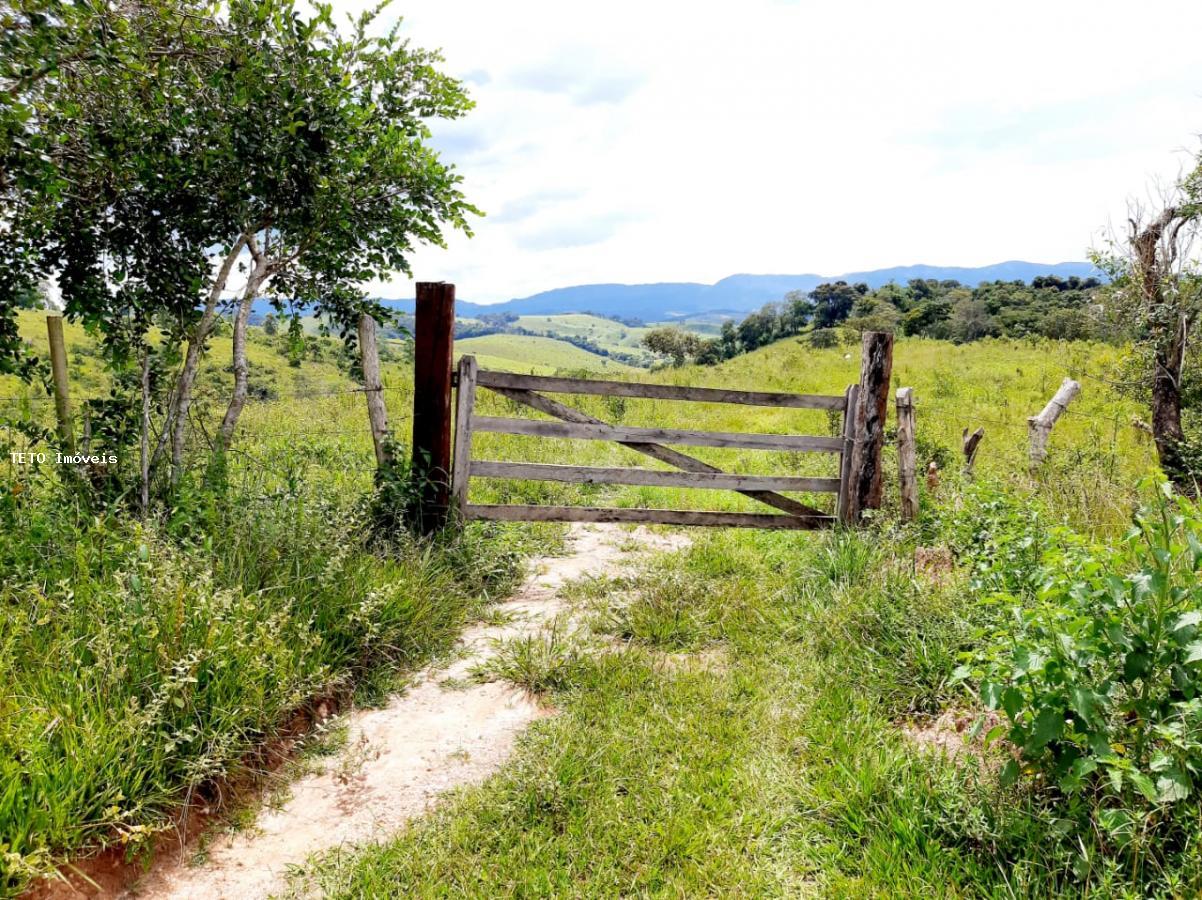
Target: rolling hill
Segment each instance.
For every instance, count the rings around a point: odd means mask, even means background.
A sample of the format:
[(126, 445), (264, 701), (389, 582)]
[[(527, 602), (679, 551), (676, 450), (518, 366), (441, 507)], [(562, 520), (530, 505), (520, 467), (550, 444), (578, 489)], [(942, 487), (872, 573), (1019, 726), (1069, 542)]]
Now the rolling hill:
[(531, 374), (552, 374), (561, 369), (586, 370), (592, 372), (630, 372), (636, 370), (622, 363), (584, 350), (564, 341), (542, 336), (503, 334), (494, 334), (455, 341), (455, 359), (464, 354), (474, 354), (482, 367)]
[[(792, 275), (734, 274), (715, 283), (595, 284), (558, 288), (495, 304), (480, 304), (461, 299), (457, 304), (460, 315), (473, 316), (489, 313), (511, 313), (521, 316), (542, 316), (575, 313), (594, 313), (638, 318), (646, 322), (683, 321), (693, 318), (740, 317), (768, 302), (778, 301), (790, 290), (810, 291), (820, 283), (839, 280), (865, 283), (874, 288), (892, 282), (903, 283), (913, 278), (956, 280), (968, 286), (995, 280), (1030, 280), (1041, 275), (1101, 277), (1101, 273), (1089, 262), (1035, 263), (1020, 261), (1008, 261), (980, 267), (959, 267), (913, 265), (825, 276), (811, 273)], [(384, 304), (409, 312), (413, 311), (413, 299), (385, 299)]]

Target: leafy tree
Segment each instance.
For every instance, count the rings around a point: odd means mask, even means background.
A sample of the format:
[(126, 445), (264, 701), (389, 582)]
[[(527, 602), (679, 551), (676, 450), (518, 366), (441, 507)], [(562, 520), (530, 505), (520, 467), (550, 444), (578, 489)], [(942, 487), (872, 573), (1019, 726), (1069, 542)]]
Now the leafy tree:
[[(253, 300), (267, 293), (311, 306), (347, 333), (361, 311), (385, 318), (385, 310), (366, 301), (356, 285), (408, 267), (407, 256), (418, 242), (441, 243), (443, 226), (467, 230), (466, 216), (476, 211), (461, 196), (458, 176), (428, 148), (427, 118), (457, 118), (472, 106), (458, 83), (437, 71), (438, 54), (410, 47), (393, 31), (379, 37), (368, 34), (379, 9), (354, 19), (345, 34), (335, 26), (328, 6), (307, 17), (289, 0), (228, 0), (213, 7), (188, 0), (156, 0), (112, 6), (71, 5), (52, 0), (26, 0), (7, 20), (18, 36), (6, 43), (2, 160), (6, 174), (0, 217), (11, 224), (0, 243), (0, 272), (21, 281), (57, 274), (69, 317), (97, 326), (114, 358), (148, 350), (144, 336), (153, 322), (165, 329), (168, 348), (188, 347), (170, 395), (158, 451), (170, 437), (173, 482), (181, 471), (189, 408), (199, 363), (232, 285), (240, 295), (234, 314), (235, 378), (222, 436), (228, 443), (247, 393), (245, 328)], [(47, 45), (56, 51), (49, 66), (42, 61)]]
[(845, 320), (844, 327), (858, 334), (868, 331), (894, 332), (898, 329), (901, 318), (901, 311), (886, 299), (873, 295), (869, 295), (857, 301), (853, 309), (855, 315)]
[(276, 316), (273, 314), (269, 314), (264, 318), (263, 325), (264, 333), (268, 336), (276, 336), (278, 333), (278, 322)]
[(718, 340), (720, 344), (723, 359), (728, 359), (737, 355), (740, 351), (737, 328), (734, 322), (728, 319), (723, 322)]
[(859, 285), (854, 287), (843, 281), (833, 283), (821, 284), (809, 293), (809, 297), (814, 306), (813, 322), (816, 328), (829, 328), (838, 325), (850, 315), (853, 305), (858, 298), (867, 292), (867, 285), (863, 286), (864, 290), (859, 290)]
[(286, 351), (290, 366), (296, 368), (301, 366), (306, 348), (305, 336), (300, 316), (294, 313), (289, 320), (289, 326), (286, 338)]
[(999, 333), (996, 320), (990, 315), (985, 301), (981, 299), (965, 298), (956, 303), (953, 307), (949, 324), (950, 336), (957, 343), (970, 342)]
[(644, 336), (642, 343), (647, 349), (659, 355), (670, 357), (676, 366), (682, 366), (689, 357), (694, 357), (702, 350), (703, 340), (698, 335), (677, 326), (666, 326), (653, 329)]
[(780, 336), (779, 331), (780, 316), (777, 307), (773, 304), (768, 304), (758, 311), (747, 316), (737, 327), (739, 342), (745, 352), (758, 348), (772, 342)]
[(798, 334), (809, 323), (814, 313), (814, 304), (810, 297), (801, 291), (789, 291), (784, 298), (784, 306), (780, 314), (780, 323), (777, 330), (783, 336)]

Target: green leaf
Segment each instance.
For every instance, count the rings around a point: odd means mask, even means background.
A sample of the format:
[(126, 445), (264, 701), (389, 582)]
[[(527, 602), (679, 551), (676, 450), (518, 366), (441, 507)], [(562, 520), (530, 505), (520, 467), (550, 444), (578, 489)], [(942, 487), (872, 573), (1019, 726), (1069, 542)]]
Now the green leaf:
[(1098, 822), (1107, 833), (1121, 846), (1125, 845), (1130, 839), (1134, 832), (1134, 818), (1128, 810), (1111, 808), (1100, 810), (1097, 815)]
[(1188, 775), (1177, 767), (1173, 767), (1163, 772), (1157, 779), (1156, 788), (1159, 801), (1165, 803), (1174, 802), (1186, 799), (1192, 791), (1192, 782)]
[(1033, 749), (1042, 748), (1052, 741), (1060, 737), (1063, 731), (1064, 721), (1064, 714), (1061, 709), (1054, 707), (1045, 707), (1037, 716), (1033, 725), (1028, 745)]
[(999, 775), (999, 783), (1003, 788), (1007, 788), (1013, 785), (1017, 780), (1020, 770), (1018, 762), (1014, 759), (1010, 759), (1003, 767)]
[(986, 681), (981, 683), (980, 690), (981, 699), (987, 709), (992, 710), (997, 709), (1001, 699), (1002, 693), (1002, 686), (994, 682)]
[(1001, 738), (1008, 731), (1007, 726), (999, 724), (990, 729), (986, 734), (984, 740), (984, 745), (987, 747), (991, 745), (997, 740)]
[(1097, 704), (1097, 695), (1087, 688), (1075, 687), (1070, 690), (1070, 699), (1072, 707), (1087, 722), (1094, 721)]
[(1130, 780), (1139, 792), (1150, 802), (1158, 802), (1158, 794), (1157, 789), (1151, 778), (1141, 772), (1135, 771), (1131, 771), (1128, 776)]
[(1012, 687), (1008, 687), (1003, 693), (1001, 699), (1001, 706), (1011, 720), (1016, 720), (1023, 706), (1023, 697), (1020, 691)]
[(1186, 654), (1185, 663), (1192, 663), (1202, 661), (1202, 640), (1198, 640), (1187, 644), (1185, 648)]
[(1150, 656), (1142, 650), (1134, 650), (1126, 654), (1123, 664), (1124, 681), (1131, 682), (1147, 673), (1150, 667)]
[(1192, 626), (1196, 626), (1202, 622), (1202, 612), (1198, 611), (1189, 611), (1178, 616), (1172, 627), (1172, 631), (1176, 632)]

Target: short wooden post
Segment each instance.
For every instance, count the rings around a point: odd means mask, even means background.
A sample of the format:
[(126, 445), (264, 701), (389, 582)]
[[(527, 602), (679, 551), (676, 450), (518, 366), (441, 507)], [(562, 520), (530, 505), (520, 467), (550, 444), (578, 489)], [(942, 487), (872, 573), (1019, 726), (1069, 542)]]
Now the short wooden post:
[(455, 286), (442, 282), (419, 282), (416, 287), (412, 472), (420, 491), (415, 525), (427, 534), (445, 525), (449, 504), (449, 482), (451, 466), (451, 397)]
[(971, 478), (974, 471), (975, 460), (979, 446), (985, 434), (983, 427), (980, 427), (970, 435), (967, 428), (962, 429), (962, 449), (964, 457), (964, 475)]
[(149, 347), (144, 347), (142, 357), (141, 384), (140, 463), (140, 483), (139, 508), (142, 516), (146, 516), (149, 508), (150, 457), (150, 418), (151, 404), (150, 391), (151, 377), (150, 352)]
[(1029, 444), (1029, 457), (1032, 468), (1039, 467), (1046, 457), (1048, 440), (1053, 427), (1062, 413), (1081, 390), (1080, 384), (1073, 379), (1065, 378), (1054, 396), (1039, 414), (1028, 418)]
[(452, 478), (452, 502), (460, 521), (464, 521), (468, 499), (470, 477), (472, 432), (471, 423), (474, 410), (478, 365), (474, 356), (464, 355), (459, 362), (456, 404), (454, 456)]
[(70, 453), (74, 452), (74, 438), (69, 399), (69, 385), (63, 326), (63, 319), (61, 315), (48, 315), (46, 320), (48, 334), (56, 415), (60, 439), (63, 445), (62, 449)]
[(380, 371), (377, 340), (377, 327), (374, 318), (366, 313), (361, 313), (358, 323), (358, 335), (365, 396), (374, 449), (378, 468), (385, 468), (391, 461), (387, 414)]
[(855, 422), (854, 442), (851, 457), (848, 522), (859, 522), (865, 509), (876, 509), (880, 507), (883, 493), (883, 477), (882, 460), (892, 362), (893, 334), (884, 332), (864, 332), (862, 340), (861, 380)]
[(853, 384), (848, 387), (845, 393), (845, 408), (843, 424), (843, 433), (844, 447), (841, 458), (840, 473), (840, 483), (837, 512), (840, 522), (848, 524), (852, 521), (850, 495), (852, 457), (855, 443), (855, 423), (860, 386)]
[(906, 387), (898, 390), (896, 396), (899, 479), (899, 488), (901, 503), (901, 515), (903, 520), (912, 521), (918, 514), (918, 496), (915, 427), (915, 416), (912, 388)]

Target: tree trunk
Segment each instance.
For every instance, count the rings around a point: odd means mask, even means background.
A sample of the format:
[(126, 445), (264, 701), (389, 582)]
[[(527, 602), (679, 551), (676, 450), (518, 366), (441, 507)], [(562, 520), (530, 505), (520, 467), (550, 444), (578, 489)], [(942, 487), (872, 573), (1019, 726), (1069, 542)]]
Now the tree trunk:
[(1186, 487), (1188, 480), (1188, 468), (1182, 455), (1180, 445), (1184, 438), (1181, 417), (1181, 379), (1184, 360), (1184, 323), (1172, 339), (1157, 347), (1155, 358), (1155, 371), (1152, 384), (1152, 422), (1153, 434), (1161, 469), (1178, 487)]
[[(234, 386), (230, 401), (219, 432), (222, 451), (228, 450), (241, 412), (247, 399), (249, 367), (246, 352), (246, 337), (249, 316), (258, 291), (266, 275), (266, 261), (259, 257), (250, 276), (234, 322), (232, 344)], [(253, 242), (250, 247), (255, 252)]]
[(385, 468), (391, 463), (386, 409), (380, 372), (376, 334), (376, 322), (369, 314), (361, 313), (358, 324), (358, 333), (364, 389), (372, 438), (378, 467)]
[(192, 391), (203, 356), (204, 347), (216, 317), (217, 306), (230, 274), (247, 240), (245, 233), (239, 237), (227, 255), (211, 287), (202, 316), (189, 336), (184, 365), (180, 373), (169, 415), (169, 427), (164, 430), (164, 439), (169, 432), (171, 440), (171, 487), (177, 486), (182, 472), (188, 415), (192, 400)]
[(150, 461), (149, 442), (150, 420), (150, 368), (149, 347), (143, 347), (141, 382), (141, 402), (140, 455), (140, 488), (139, 507), (141, 516), (145, 519), (149, 506), (149, 485)]
[(1155, 368), (1152, 378), (1152, 429), (1160, 466), (1165, 475), (1179, 488), (1189, 490), (1192, 486), (1180, 446), (1184, 436), (1181, 421), (1181, 381), (1189, 322), (1184, 313), (1177, 308), (1171, 296), (1166, 296), (1166, 281), (1175, 277), (1174, 266), (1180, 252), (1178, 238), (1190, 217), (1177, 206), (1167, 206), (1156, 218), (1140, 230), (1132, 220), (1131, 244), (1137, 285), (1141, 293), (1153, 340)]

